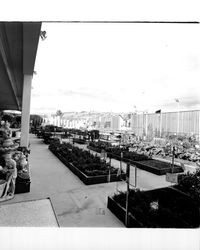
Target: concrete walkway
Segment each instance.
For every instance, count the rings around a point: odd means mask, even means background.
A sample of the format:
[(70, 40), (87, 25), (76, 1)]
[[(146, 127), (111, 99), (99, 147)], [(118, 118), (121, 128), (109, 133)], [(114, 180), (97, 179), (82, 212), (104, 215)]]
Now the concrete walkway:
[[(48, 145), (43, 144), (42, 140), (33, 135), (30, 135), (31, 149), (31, 153), (29, 157), (31, 172), (31, 190), (29, 193), (19, 194), (15, 195), (14, 199), (1, 203), (0, 205), (13, 203), (23, 201), (27, 201), (41, 199), (50, 198), (52, 203), (60, 226), (63, 227), (125, 227), (107, 208), (107, 197), (114, 194), (117, 190), (124, 191), (126, 190), (126, 182), (117, 182), (93, 185), (87, 186), (77, 177), (56, 157), (48, 150)], [(146, 190), (168, 186), (171, 184), (165, 181), (165, 176), (158, 176), (143, 170), (137, 168), (137, 187)], [(135, 176), (135, 168), (131, 166), (130, 181), (134, 186)], [(120, 162), (116, 160), (112, 160), (112, 165), (118, 168)], [(79, 145), (79, 147), (86, 147), (83, 145)], [(123, 169), (125, 170), (125, 164), (123, 164)]]
[(41, 139), (36, 138), (34, 135), (30, 135), (31, 151), (29, 158), (31, 170), (31, 190), (29, 193), (17, 194), (12, 200), (1, 203), (1, 205), (24, 201), (39, 199), (50, 197), (60, 226), (63, 227), (125, 227), (107, 208), (107, 196), (114, 194), (116, 183), (111, 183), (88, 186), (85, 185), (48, 150), (48, 146), (43, 143)]

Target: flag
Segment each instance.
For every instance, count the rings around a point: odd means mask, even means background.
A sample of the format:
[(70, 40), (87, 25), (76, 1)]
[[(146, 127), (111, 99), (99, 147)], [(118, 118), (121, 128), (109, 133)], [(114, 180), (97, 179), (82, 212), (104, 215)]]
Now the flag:
[(161, 108), (160, 110), (158, 110), (154, 113), (161, 113)]

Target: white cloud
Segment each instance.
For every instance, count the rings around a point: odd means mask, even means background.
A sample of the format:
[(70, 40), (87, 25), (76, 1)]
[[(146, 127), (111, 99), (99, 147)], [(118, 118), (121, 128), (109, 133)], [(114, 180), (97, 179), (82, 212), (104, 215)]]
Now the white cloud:
[[(123, 111), (131, 111), (135, 105), (139, 109), (147, 109), (150, 111), (161, 108), (166, 110), (177, 109), (176, 104), (174, 104), (174, 98), (184, 99), (191, 99), (193, 96), (190, 91), (196, 89), (196, 96), (198, 96), (198, 88), (200, 77), (199, 73), (200, 65), (200, 34), (199, 25), (175, 24), (71, 24), (45, 24), (42, 29), (47, 31), (47, 39), (44, 41), (40, 41), (35, 70), (38, 72), (33, 81), (32, 110), (37, 109), (41, 106), (47, 110), (51, 107), (51, 110), (57, 110), (58, 108), (64, 111), (76, 110)], [(182, 104), (182, 108), (187, 109), (198, 108), (198, 102), (191, 105), (190, 101), (190, 105)]]

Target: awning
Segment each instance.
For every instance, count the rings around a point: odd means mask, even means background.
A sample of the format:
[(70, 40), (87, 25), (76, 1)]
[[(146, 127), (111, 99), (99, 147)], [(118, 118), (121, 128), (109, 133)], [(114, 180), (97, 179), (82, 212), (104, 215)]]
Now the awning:
[(23, 85), (24, 75), (33, 75), (35, 61), (37, 50), (41, 27), (41, 22), (0, 22), (0, 110), (22, 110), (22, 99)]

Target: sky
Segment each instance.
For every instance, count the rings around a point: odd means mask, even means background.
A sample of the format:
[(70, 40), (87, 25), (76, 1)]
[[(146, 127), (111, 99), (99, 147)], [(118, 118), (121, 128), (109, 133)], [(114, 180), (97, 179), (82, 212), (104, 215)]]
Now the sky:
[[(47, 32), (47, 37), (43, 42), (40, 38), (35, 66), (35, 73), (32, 84), (31, 113), (55, 113), (59, 108), (62, 112), (75, 111), (125, 112), (139, 111), (154, 112), (159, 109), (165, 112), (171, 111), (200, 109), (200, 39), (200, 25), (194, 24), (123, 24), (115, 23), (111, 24), (61, 23), (43, 23), (41, 28)], [(175, 99), (179, 100), (178, 104)]]

